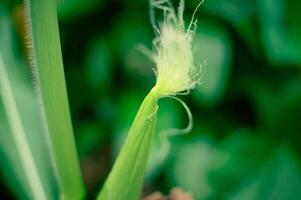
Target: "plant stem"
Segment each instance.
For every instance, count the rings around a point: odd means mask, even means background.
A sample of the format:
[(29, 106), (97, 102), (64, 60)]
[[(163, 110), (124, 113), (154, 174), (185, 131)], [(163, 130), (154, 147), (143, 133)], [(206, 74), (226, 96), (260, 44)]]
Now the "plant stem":
[(50, 141), (50, 148), (57, 179), (59, 186), (61, 199), (84, 199), (84, 187), (78, 158), (76, 148), (70, 114), (66, 87), (60, 43), (56, 5), (56, 0), (25, 0), (29, 23), (28, 25), (29, 37), (32, 50), (32, 62), (33, 72), (37, 81), (36, 86), (41, 106), (42, 115), (44, 122), (46, 132)]

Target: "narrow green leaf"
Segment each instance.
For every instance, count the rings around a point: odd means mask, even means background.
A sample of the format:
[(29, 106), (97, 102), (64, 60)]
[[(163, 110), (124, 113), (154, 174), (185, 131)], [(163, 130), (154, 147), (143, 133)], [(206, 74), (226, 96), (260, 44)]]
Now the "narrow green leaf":
[(44, 1), (36, 0), (25, 0), (29, 23), (28, 25), (29, 37), (32, 49), (32, 62), (33, 72), (37, 81), (37, 89), (40, 100), (42, 113), (45, 123), (45, 130), (49, 136), (51, 152), (59, 186), (61, 199), (82, 199), (84, 196), (84, 187), (74, 140), (73, 131), (70, 115), (68, 100), (65, 82), (62, 58), (60, 44), (56, 5), (56, 0), (48, 0)]
[(26, 179), (30, 185), (31, 193), (34, 199), (46, 200), (47, 198), (39, 175), (37, 169), (34, 159), (30, 150), (29, 143), (27, 139), (23, 123), (22, 123), (15, 98), (9, 78), (3, 62), (2, 54), (0, 54), (0, 92), (10, 127), (12, 131), (14, 141), (16, 144), (18, 154), (21, 159), (21, 163), (25, 171), (26, 175)]
[(127, 138), (108, 177), (102, 189), (97, 198), (99, 200), (134, 200), (139, 199), (147, 163), (149, 151), (151, 145), (152, 137), (156, 123), (157, 113), (157, 96), (153, 89), (145, 98), (138, 112), (132, 125)]

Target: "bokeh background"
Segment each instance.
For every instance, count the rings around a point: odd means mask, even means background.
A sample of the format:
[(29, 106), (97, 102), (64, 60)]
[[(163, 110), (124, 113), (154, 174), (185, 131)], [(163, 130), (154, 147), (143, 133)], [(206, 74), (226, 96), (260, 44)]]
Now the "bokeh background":
[[(192, 132), (186, 135), (171, 138), (171, 148), (169, 154), (163, 154), (159, 151), (161, 144), (158, 140), (158, 135), (164, 130), (172, 128), (184, 128), (188, 122), (185, 110), (176, 102), (166, 99), (160, 100), (158, 126), (154, 140), (144, 190), (144, 196), (158, 190), (166, 195), (172, 187), (180, 187), (192, 193), (197, 200), (208, 199), (262, 199), (297, 200), (301, 198), (301, 69), (301, 0), (205, 0), (196, 15), (198, 22), (194, 43), (195, 62), (204, 66), (202, 81), (189, 96), (181, 97), (190, 108), (194, 117), (194, 126)], [(127, 132), (143, 98), (155, 83), (155, 76), (152, 70), (154, 63), (137, 50), (137, 45), (143, 44), (150, 49), (154, 34), (149, 21), (149, 6), (147, 0), (58, 0), (58, 13), (65, 72), (75, 136), (85, 181), (91, 198), (97, 193), (109, 171)], [(12, 62), (17, 63), (17, 69), (27, 84), (31, 85), (30, 72), (28, 65), (25, 37), (23, 3), (19, 0), (1, 0), (0, 20), (9, 26), (1, 26), (0, 32), (5, 32), (8, 39), (0, 42), (1, 49), (13, 46), (10, 57)], [(1, 199), (13, 199), (20, 193), (14, 173), (9, 163), (9, 154), (13, 149), (4, 133), (7, 126), (2, 106), (0, 107), (0, 131)], [(187, 24), (199, 0), (186, 0), (185, 17)], [(21, 88), (20, 97), (24, 98), (22, 91), (33, 89), (29, 86), (26, 90)], [(29, 102), (23, 99), (24, 107)], [(34, 122), (29, 122), (34, 127)]]

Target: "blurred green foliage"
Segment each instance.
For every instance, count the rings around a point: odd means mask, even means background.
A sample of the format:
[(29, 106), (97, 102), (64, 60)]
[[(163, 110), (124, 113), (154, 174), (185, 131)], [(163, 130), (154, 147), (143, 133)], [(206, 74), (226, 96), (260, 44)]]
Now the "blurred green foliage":
[[(191, 134), (171, 138), (171, 148), (168, 155), (160, 155), (161, 144), (158, 140), (160, 132), (165, 129), (186, 127), (187, 118), (183, 109), (176, 103), (171, 100), (160, 100), (158, 125), (149, 162), (149, 168), (145, 186), (145, 195), (155, 191), (166, 193), (175, 185), (192, 192), (197, 200), (208, 199), (301, 199), (301, 167), (300, 163), (301, 149), (301, 27), (301, 2), (296, 0), (206, 0), (197, 13), (198, 28), (195, 34), (195, 63), (203, 65), (203, 77), (200, 84), (185, 100), (191, 109), (194, 117), (194, 128)], [(61, 37), (68, 91), (79, 154), (81, 158), (85, 180), (89, 191), (96, 193), (108, 172), (143, 98), (154, 83), (156, 77), (152, 71), (153, 65), (136, 47), (141, 44), (151, 48), (151, 41), (154, 34), (149, 23), (147, 1), (58, 0)], [(26, 59), (26, 54), (22, 18), (21, 1), (11, 1), (5, 0), (0, 5), (10, 13), (1, 13), (1, 18), (10, 18), (14, 26), (13, 38), (20, 51), (14, 55), (15, 59)], [(15, 176), (9, 175), (10, 165), (5, 163), (6, 153), (1, 152), (2, 177), (9, 177), (10, 184), (16, 187)], [(186, 22), (188, 22), (195, 7), (199, 1), (186, 1)], [(0, 130), (1, 145), (7, 145), (9, 139), (3, 139), (6, 123), (0, 114), (1, 123)], [(0, 195), (13, 196), (4, 188)], [(29, 70), (23, 66), (18, 69), (24, 73)], [(2, 49), (5, 43), (0, 43)]]

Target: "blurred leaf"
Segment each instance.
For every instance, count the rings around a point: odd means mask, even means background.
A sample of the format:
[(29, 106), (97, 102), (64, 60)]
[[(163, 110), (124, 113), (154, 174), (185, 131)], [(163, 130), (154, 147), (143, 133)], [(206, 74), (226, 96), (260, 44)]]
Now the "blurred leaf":
[(169, 180), (172, 185), (176, 185), (187, 190), (192, 192), (196, 199), (228, 199), (232, 193), (237, 191), (238, 189), (258, 176), (258, 172), (263, 169), (265, 164), (273, 150), (273, 144), (264, 137), (252, 135), (245, 131), (241, 131), (230, 136), (219, 145), (212, 142), (212, 140), (204, 138), (197, 138), (180, 142), (173, 144), (174, 147), (171, 159), (172, 161), (169, 176)]
[(228, 34), (219, 26), (210, 22), (204, 22), (204, 20), (198, 28), (193, 42), (200, 45), (194, 47), (195, 49), (195, 58), (199, 59), (195, 61), (198, 65), (200, 61), (203, 66), (203, 75), (201, 80), (201, 84), (197, 86), (197, 90), (193, 91), (193, 96), (195, 100), (202, 103), (206, 105), (214, 105), (221, 101), (222, 99), (228, 84), (228, 79), (229, 79), (232, 61), (232, 43), (230, 39)]
[(230, 199), (244, 200), (244, 199), (273, 200), (296, 200), (301, 199), (301, 171), (300, 160), (298, 160), (295, 154), (286, 146), (282, 146), (273, 154), (271, 158), (266, 165), (264, 170), (260, 174), (249, 186), (242, 186), (241, 190)]
[(299, 1), (283, 0), (262, 0), (258, 2), (259, 19), (261, 32), (261, 37), (265, 52), (270, 61), (274, 64), (280, 65), (285, 64), (290, 64), (301, 65), (301, 38), (300, 19), (301, 15), (300, 11), (301, 7), (301, 3)]
[(221, 146), (219, 147), (221, 152), (225, 155), (227, 155), (227, 158), (224, 163), (217, 168), (211, 171), (210, 175), (212, 184), (215, 189), (215, 197), (220, 198), (228, 198), (233, 192), (238, 190), (239, 188), (248, 183), (258, 176), (258, 172), (263, 169), (265, 164), (269, 159), (270, 156), (273, 151), (275, 145), (273, 143), (269, 138), (259, 135), (254, 135), (256, 133), (245, 130), (238, 130), (237, 132), (229, 136), (226, 140), (222, 142)]
[(6, 119), (2, 103), (0, 100), (0, 153), (1, 163), (0, 161), (1, 174), (5, 180), (9, 188), (18, 199), (30, 199), (29, 192), (29, 188), (21, 166), (20, 159), (17, 152), (16, 148), (12, 148), (12, 145), (14, 145), (14, 141), (11, 134), (9, 130), (8, 123)]
[(170, 157), (171, 165), (168, 171), (169, 175), (169, 180), (172, 186), (180, 187), (187, 191), (192, 192), (193, 196), (197, 199), (206, 199), (214, 194), (214, 188), (210, 185), (209, 178), (209, 173), (212, 169), (218, 166), (223, 163), (226, 157), (219, 151), (215, 147), (215, 146), (211, 140), (206, 138), (196, 138), (189, 141), (179, 141), (177, 145), (173, 143), (172, 148), (172, 154)]
[[(258, 42), (256, 34), (256, 28), (255, 24), (256, 14), (256, 4), (251, 0), (211, 0), (209, 1), (204, 1), (203, 5), (200, 7), (201, 11), (209, 14), (215, 17), (216, 16), (229, 23), (234, 27), (241, 37), (249, 47), (253, 53), (258, 54)], [(200, 1), (194, 0), (195, 4), (196, 4)], [(200, 24), (202, 23), (200, 19)]]

